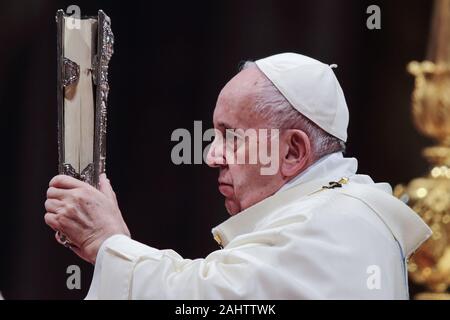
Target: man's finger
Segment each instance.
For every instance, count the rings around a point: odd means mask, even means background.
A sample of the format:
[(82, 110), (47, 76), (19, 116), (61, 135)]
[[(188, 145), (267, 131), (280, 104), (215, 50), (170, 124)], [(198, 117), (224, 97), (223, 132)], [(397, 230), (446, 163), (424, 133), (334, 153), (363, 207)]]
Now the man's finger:
[(47, 212), (44, 216), (45, 223), (55, 231), (59, 230), (60, 226), (60, 225), (58, 222), (55, 214)]
[(117, 203), (116, 197), (111, 185), (109, 179), (107, 179), (106, 174), (102, 173), (99, 178), (99, 190), (104, 194), (110, 199)]
[(64, 206), (64, 203), (61, 201), (57, 199), (47, 199), (45, 202), (45, 208), (47, 212), (52, 213), (58, 213), (58, 210)]
[(51, 187), (63, 189), (70, 189), (84, 187), (88, 184), (79, 180), (74, 178), (67, 175), (58, 175), (54, 177), (50, 180), (49, 186)]
[(47, 198), (50, 199), (61, 199), (65, 198), (70, 194), (68, 190), (64, 189), (61, 189), (53, 187), (49, 187), (47, 191)]

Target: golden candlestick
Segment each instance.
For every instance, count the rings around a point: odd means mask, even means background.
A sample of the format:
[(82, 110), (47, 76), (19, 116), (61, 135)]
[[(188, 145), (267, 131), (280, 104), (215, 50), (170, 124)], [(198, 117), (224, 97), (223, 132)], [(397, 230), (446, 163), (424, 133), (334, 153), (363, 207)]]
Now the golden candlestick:
[(437, 145), (423, 149), (423, 154), (430, 163), (432, 167), (426, 176), (414, 179), (407, 185), (397, 185), (394, 190), (394, 194), (405, 202), (423, 218), (433, 231), (433, 235), (411, 258), (408, 266), (410, 279), (414, 282), (425, 286), (428, 291), (419, 293), (414, 299), (450, 299), (450, 196), (450, 0), (435, 0), (429, 47), (426, 61), (420, 63), (415, 61), (409, 63), (408, 70), (415, 78), (415, 87), (412, 96), (412, 112), (415, 125), (419, 131), (437, 141)]

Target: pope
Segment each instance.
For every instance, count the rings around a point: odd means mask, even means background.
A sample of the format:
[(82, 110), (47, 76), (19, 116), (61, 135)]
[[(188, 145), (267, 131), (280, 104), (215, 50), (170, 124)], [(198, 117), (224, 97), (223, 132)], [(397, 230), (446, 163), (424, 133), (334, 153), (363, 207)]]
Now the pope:
[[(357, 174), (357, 159), (344, 157), (349, 113), (343, 92), (331, 66), (300, 54), (282, 53), (245, 64), (238, 74), (228, 82), (219, 94), (213, 117), (217, 137), (225, 136), (228, 130), (277, 130), (277, 135), (257, 136), (256, 147), (245, 140), (231, 145), (216, 137), (207, 154), (207, 164), (219, 171), (218, 188), (225, 198), (225, 206), (231, 217), (211, 231), (222, 248), (196, 260), (185, 259), (173, 250), (160, 250), (133, 240), (121, 214), (114, 191), (105, 175), (101, 175), (99, 190), (68, 176), (59, 175), (51, 179), (47, 193), (45, 221), (57, 233), (56, 240), (72, 249), (78, 256), (96, 265), (87, 299), (408, 299), (407, 259), (431, 234), (431, 230), (407, 205), (392, 196), (392, 189), (388, 183), (376, 183), (367, 175)], [(261, 145), (277, 144), (277, 168), (270, 174), (262, 174), (264, 165), (261, 161), (250, 163), (231, 161), (237, 155), (244, 155), (246, 160)]]

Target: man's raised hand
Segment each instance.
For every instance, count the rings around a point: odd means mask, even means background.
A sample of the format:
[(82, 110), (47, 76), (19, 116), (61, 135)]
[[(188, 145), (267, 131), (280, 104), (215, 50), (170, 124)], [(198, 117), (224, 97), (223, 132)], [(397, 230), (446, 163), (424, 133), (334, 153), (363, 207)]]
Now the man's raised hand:
[[(116, 196), (106, 175), (100, 175), (99, 190), (86, 183), (66, 175), (57, 175), (50, 181), (45, 203), (46, 213), (44, 217), (46, 224), (50, 226), (53, 230), (57, 231), (66, 236), (71, 248), (75, 253), (88, 262), (95, 263), (96, 257), (101, 244), (109, 237), (116, 234), (131, 235), (124, 221), (118, 205)], [(61, 238), (56, 235), (57, 242), (62, 243)]]

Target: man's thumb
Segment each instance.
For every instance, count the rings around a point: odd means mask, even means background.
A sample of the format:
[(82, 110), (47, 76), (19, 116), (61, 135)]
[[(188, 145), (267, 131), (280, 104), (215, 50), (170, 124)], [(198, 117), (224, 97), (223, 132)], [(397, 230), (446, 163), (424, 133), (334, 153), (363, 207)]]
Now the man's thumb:
[(99, 178), (99, 190), (109, 198), (117, 203), (116, 196), (108, 179), (107, 178), (105, 173), (102, 173)]

